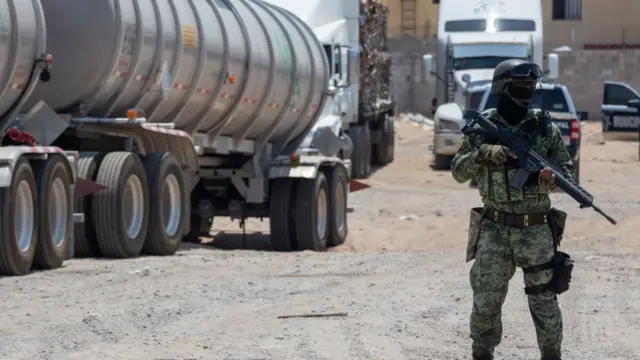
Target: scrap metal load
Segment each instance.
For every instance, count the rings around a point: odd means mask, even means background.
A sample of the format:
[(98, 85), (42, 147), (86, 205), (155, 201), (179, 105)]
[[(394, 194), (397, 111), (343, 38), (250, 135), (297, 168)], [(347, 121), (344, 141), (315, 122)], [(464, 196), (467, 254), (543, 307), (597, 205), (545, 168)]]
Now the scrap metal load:
[(379, 0), (360, 0), (360, 42), (361, 46), (360, 67), (360, 85), (359, 102), (363, 113), (376, 112), (386, 108), (392, 106), (391, 89), (391, 56), (388, 50), (387, 39), (387, 27), (389, 8)]

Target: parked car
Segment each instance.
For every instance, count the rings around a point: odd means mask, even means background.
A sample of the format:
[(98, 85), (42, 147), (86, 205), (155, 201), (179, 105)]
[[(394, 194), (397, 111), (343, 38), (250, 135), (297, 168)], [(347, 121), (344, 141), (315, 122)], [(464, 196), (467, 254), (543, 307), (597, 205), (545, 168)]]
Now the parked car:
[[(533, 96), (531, 104), (531, 108), (540, 108), (550, 113), (553, 122), (561, 131), (563, 139), (576, 168), (576, 182), (579, 183), (579, 159), (581, 139), (581, 125), (571, 96), (566, 86), (556, 83), (543, 83), (538, 84)], [(490, 86), (485, 91), (482, 99), (478, 107), (478, 111), (481, 112), (487, 109), (496, 108), (498, 103), (498, 96), (490, 93)]]
[(608, 81), (604, 83), (603, 96), (603, 100), (601, 108), (602, 118), (602, 127), (603, 137), (605, 140), (629, 140), (634, 141), (638, 139), (638, 133), (640, 130), (640, 115), (638, 111), (640, 107), (640, 94), (633, 88), (627, 84), (620, 82)]

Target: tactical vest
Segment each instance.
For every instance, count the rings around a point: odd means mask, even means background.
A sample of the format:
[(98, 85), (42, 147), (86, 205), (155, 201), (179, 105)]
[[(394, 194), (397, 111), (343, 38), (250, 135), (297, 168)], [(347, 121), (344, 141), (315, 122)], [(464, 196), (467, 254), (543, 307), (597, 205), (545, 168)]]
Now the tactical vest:
[[(514, 176), (517, 171), (515, 160), (511, 159), (502, 165), (485, 165), (482, 170), (477, 179), (478, 187), (482, 197), (486, 197), (495, 203), (500, 203), (522, 201), (529, 199), (536, 199), (540, 196), (547, 196), (550, 190), (539, 186), (537, 176), (532, 175), (522, 189), (513, 189), (509, 187), (509, 180)], [(523, 133), (531, 139), (537, 148), (548, 155), (550, 151), (550, 140), (553, 134), (553, 126), (549, 114), (545, 112), (539, 112), (535, 110), (531, 110), (527, 116), (536, 116), (536, 121), (530, 120), (521, 127), (518, 132)], [(481, 143), (491, 144), (492, 145), (500, 143), (493, 139), (479, 139)], [(495, 111), (489, 113), (489, 118), (493, 118), (496, 114)], [(505, 128), (498, 121), (494, 123), (499, 127)], [(532, 111), (536, 113), (531, 114)]]

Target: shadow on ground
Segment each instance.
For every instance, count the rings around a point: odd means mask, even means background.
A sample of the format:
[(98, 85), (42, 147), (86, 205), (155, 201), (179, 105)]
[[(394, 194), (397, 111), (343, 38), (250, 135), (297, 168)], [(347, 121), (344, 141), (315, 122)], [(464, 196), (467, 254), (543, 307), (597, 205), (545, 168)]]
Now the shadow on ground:
[(266, 251), (272, 251), (270, 243), (270, 236), (268, 233), (256, 232), (243, 234), (234, 232), (227, 232), (221, 231), (210, 237), (202, 237), (200, 243), (189, 243), (183, 242), (181, 246), (180, 250), (209, 249), (230, 250), (243, 250)]

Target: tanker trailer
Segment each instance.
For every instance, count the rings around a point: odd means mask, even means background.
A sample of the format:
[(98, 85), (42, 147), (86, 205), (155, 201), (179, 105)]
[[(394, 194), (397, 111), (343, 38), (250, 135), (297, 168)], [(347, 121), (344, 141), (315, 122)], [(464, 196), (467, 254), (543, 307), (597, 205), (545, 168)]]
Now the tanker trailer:
[(344, 242), (347, 234), (346, 211), (348, 193), (363, 187), (349, 186), (350, 163), (336, 154), (350, 151), (348, 141), (333, 134), (331, 127), (315, 123), (326, 102), (330, 71), (324, 50), (308, 26), (286, 10), (258, 0), (210, 1), (94, 0), (42, 0), (42, 8), (46, 21), (46, 48), (55, 60), (48, 83), (40, 83), (28, 97), (19, 124), (41, 146), (80, 152), (77, 175), (86, 184), (101, 186), (103, 190), (79, 199), (74, 206), (85, 221), (75, 225), (75, 256), (136, 257), (142, 252), (153, 255), (172, 255), (183, 241), (193, 241), (208, 233), (215, 216), (226, 216), (244, 223), (250, 217), (270, 217), (272, 249), (281, 251), (321, 249)]
[(44, 13), (39, 0), (8, 0), (0, 2), (0, 183), (0, 275), (20, 275), (29, 272), (31, 268), (48, 269), (60, 267), (65, 260), (73, 256), (73, 220), (82, 221), (81, 213), (74, 217), (73, 204), (76, 193), (76, 181), (75, 177), (77, 152), (65, 152), (61, 148), (36, 144), (28, 134), (19, 128), (18, 121), (24, 117), (25, 102), (38, 84), (49, 80), (53, 58), (46, 54), (46, 34)]

